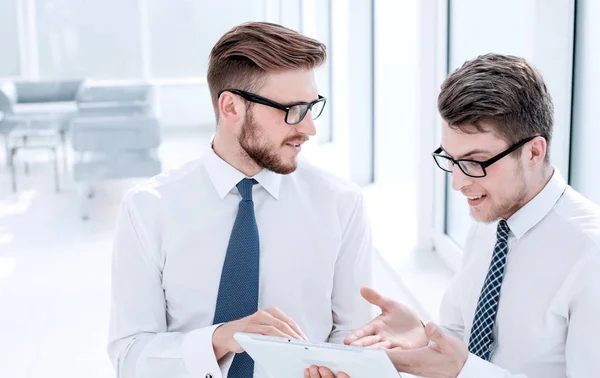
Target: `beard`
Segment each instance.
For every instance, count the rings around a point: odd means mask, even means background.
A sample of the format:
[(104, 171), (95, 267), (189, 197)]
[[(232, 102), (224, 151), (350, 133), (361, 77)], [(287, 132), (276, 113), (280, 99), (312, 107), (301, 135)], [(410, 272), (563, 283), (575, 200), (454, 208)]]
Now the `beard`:
[(507, 197), (501, 198), (497, 203), (493, 203), (489, 212), (480, 219), (477, 220), (484, 223), (491, 223), (501, 219), (506, 219), (520, 209), (528, 193), (526, 180), (524, 170), (521, 164), (518, 164), (515, 172), (515, 177), (510, 180), (518, 184), (514, 191)]
[[(238, 138), (239, 143), (246, 155), (258, 165), (263, 168), (279, 174), (289, 174), (295, 171), (297, 167), (297, 161), (293, 158), (289, 163), (284, 162), (279, 153), (280, 148), (269, 144), (261, 135), (262, 132), (259, 126), (255, 123), (251, 112), (246, 112), (245, 122), (242, 127), (241, 132)], [(291, 141), (296, 141), (300, 139), (304, 141), (308, 138), (301, 136), (296, 136), (292, 138), (287, 138), (282, 144), (282, 146)]]

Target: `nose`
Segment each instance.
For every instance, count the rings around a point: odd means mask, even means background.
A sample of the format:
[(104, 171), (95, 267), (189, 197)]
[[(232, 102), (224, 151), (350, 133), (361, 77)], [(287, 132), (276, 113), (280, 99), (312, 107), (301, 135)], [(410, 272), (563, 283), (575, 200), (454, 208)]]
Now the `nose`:
[(464, 187), (473, 184), (473, 178), (467, 175), (461, 170), (459, 166), (455, 164), (452, 171), (452, 190), (460, 191)]
[(312, 136), (316, 135), (316, 126), (314, 121), (312, 118), (311, 112), (309, 111), (304, 118), (300, 123), (296, 125), (296, 130), (300, 133), (308, 136)]

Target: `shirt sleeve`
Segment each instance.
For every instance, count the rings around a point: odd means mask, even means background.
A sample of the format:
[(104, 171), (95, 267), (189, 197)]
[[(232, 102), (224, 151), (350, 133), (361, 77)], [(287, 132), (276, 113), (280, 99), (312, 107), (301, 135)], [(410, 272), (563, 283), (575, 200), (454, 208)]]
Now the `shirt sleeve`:
[(569, 304), (569, 314), (566, 344), (566, 364), (567, 376), (572, 378), (595, 377), (600, 377), (600, 365), (599, 361), (600, 351), (600, 321), (600, 252), (596, 247), (583, 256), (571, 274), (573, 284), (568, 288)]
[(483, 377), (490, 378), (527, 378), (527, 376), (522, 374), (513, 374), (499, 367), (472, 354), (470, 354), (462, 370), (456, 378), (479, 378)]
[(117, 373), (117, 378), (189, 378), (210, 376), (217, 378), (225, 377), (233, 355), (228, 355), (217, 362), (213, 349), (212, 336), (218, 325), (215, 325), (186, 332), (167, 332), (166, 311), (166, 302), (162, 286), (161, 229), (161, 220), (158, 196), (149, 191), (139, 191), (134, 194), (128, 193), (123, 200), (117, 222), (113, 253), (111, 279), (111, 306), (108, 349), (108, 353)]
[(329, 342), (340, 343), (352, 332), (362, 326), (373, 318), (374, 314), (370, 304), (361, 297), (360, 290), (363, 286), (373, 287), (373, 244), (369, 219), (361, 192), (357, 187), (353, 192), (343, 194), (338, 203), (342, 229), (342, 239), (341, 246), (335, 266), (332, 299), (333, 328), (329, 338)]

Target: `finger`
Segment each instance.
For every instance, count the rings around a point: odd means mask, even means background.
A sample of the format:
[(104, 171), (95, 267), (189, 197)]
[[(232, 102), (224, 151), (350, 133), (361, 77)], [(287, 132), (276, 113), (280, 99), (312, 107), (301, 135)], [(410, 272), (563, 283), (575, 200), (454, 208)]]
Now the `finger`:
[(309, 367), (310, 374), (310, 378), (321, 378), (318, 367), (314, 365), (313, 365)]
[(276, 307), (272, 307), (268, 309), (265, 311), (289, 325), (302, 339), (307, 340), (309, 339), (306, 336), (302, 331), (297, 323), (291, 318), (278, 308)]
[(392, 349), (402, 349), (400, 350), (417, 349), (417, 348), (412, 345), (412, 344), (401, 341), (389, 340), (385, 340), (378, 343), (369, 346), (369, 348), (374, 349), (385, 349), (383, 350)]
[(330, 369), (329, 369), (326, 367), (319, 367), (319, 371), (321, 378), (334, 378), (334, 376)]
[(382, 341), (369, 346), (369, 348), (374, 349), (379, 349), (386, 350), (395, 347), (390, 341)]
[(261, 334), (261, 335), (278, 337), (285, 338), (289, 338), (290, 336), (274, 326), (265, 324), (250, 324), (247, 329), (247, 333)]
[(288, 335), (283, 337), (290, 337), (296, 339), (302, 339), (302, 337), (287, 324), (287, 323), (271, 314), (270, 312), (264, 311), (259, 318), (258, 321), (262, 323), (262, 324), (266, 324), (271, 325), (277, 328), (281, 331), (286, 335)]
[(310, 378), (310, 373), (308, 368), (307, 367), (304, 371), (304, 378)]
[(427, 338), (437, 344), (442, 350), (446, 350), (453, 349), (448, 338), (439, 326), (432, 322), (426, 324), (425, 331)]
[(358, 329), (348, 336), (344, 341), (345, 344), (349, 344), (351, 345), (358, 340), (359, 340), (368, 336), (374, 335), (376, 334), (375, 329), (375, 320), (373, 320), (362, 327)]
[(361, 338), (351, 343), (352, 347), (353, 346), (367, 347), (380, 342), (382, 341), (382, 339), (381, 335), (377, 334), (376, 335), (372, 335)]
[(383, 296), (378, 292), (373, 289), (367, 287), (363, 287), (360, 291), (364, 299), (368, 301), (368, 302), (381, 308), (382, 311), (385, 311), (393, 302), (393, 301)]
[(347, 374), (343, 372), (339, 372), (337, 375), (337, 378), (350, 378)]

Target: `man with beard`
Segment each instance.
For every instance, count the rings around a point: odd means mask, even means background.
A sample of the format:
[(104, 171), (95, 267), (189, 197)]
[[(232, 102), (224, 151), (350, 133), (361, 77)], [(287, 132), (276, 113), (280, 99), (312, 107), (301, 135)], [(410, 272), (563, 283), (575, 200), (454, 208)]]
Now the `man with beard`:
[(449, 76), (442, 85), (437, 105), (443, 121), (441, 146), (432, 154), (438, 167), (452, 175), (452, 187), (466, 197), (471, 215), (477, 222), (471, 230), (465, 245), (462, 265), (442, 301), (439, 326), (432, 323), (423, 328), (415, 313), (404, 305), (384, 298), (372, 290), (363, 289), (363, 297), (382, 309), (382, 314), (350, 336), (345, 343), (385, 348), (399, 371), (424, 377), (497, 378), (577, 378), (600, 377), (600, 229), (600, 209), (569, 186), (556, 167), (550, 163), (549, 150), (553, 128), (553, 104), (541, 75), (523, 59), (490, 53), (468, 62)]
[(283, 27), (267, 23), (246, 23), (232, 29), (221, 38), (211, 51), (208, 72), (208, 82), (217, 121), (216, 131), (208, 153), (178, 169), (164, 173), (133, 189), (124, 196), (117, 226), (112, 269), (112, 302), (108, 351), (119, 378), (231, 377), (242, 378), (265, 376), (254, 364), (233, 337), (235, 332), (242, 332), (341, 343), (351, 332), (371, 318), (370, 305), (359, 296), (359, 288), (372, 282), (372, 240), (360, 190), (356, 185), (336, 178), (298, 158), (303, 144), (316, 134), (315, 120), (321, 113), (327, 100), (318, 94), (314, 72), (326, 59), (325, 45)]

